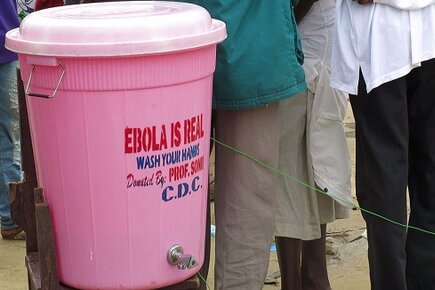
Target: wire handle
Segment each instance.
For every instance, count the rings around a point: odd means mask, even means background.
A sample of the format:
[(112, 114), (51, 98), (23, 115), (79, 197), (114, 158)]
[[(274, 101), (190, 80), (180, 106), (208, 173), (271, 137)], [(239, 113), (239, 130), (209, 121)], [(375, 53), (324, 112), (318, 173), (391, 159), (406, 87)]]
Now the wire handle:
[(49, 95), (45, 94), (37, 93), (30, 92), (30, 88), (33, 75), (36, 65), (32, 63), (32, 68), (29, 77), (26, 87), (25, 92), (26, 95), (36, 97), (50, 99), (54, 98), (63, 80), (65, 72), (65, 68), (61, 61), (57, 60), (57, 64), (61, 67), (62, 71), (59, 77), (59, 81), (58, 81), (56, 86), (53, 91), (53, 93)]

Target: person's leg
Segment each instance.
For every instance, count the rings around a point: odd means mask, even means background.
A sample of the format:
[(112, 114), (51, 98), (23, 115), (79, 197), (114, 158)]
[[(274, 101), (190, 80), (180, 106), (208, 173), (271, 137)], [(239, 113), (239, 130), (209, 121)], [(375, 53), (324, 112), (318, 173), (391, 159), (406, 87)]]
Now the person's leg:
[(302, 241), (302, 255), (301, 278), (302, 290), (329, 290), (331, 289), (328, 277), (326, 259), (326, 224), (321, 224), (321, 237), (322, 238), (308, 241)]
[[(413, 70), (408, 76), (410, 137), (409, 138), (409, 188), (411, 209), (409, 225), (435, 232), (435, 113), (435, 60), (422, 63), (422, 67)], [(407, 278), (408, 290), (427, 289), (435, 289), (435, 253), (434, 249), (435, 241), (435, 236), (414, 230), (409, 228), (406, 247), (407, 263)]]
[[(277, 178), (270, 170), (261, 166), (241, 155), (221, 145), (216, 143), (215, 160), (216, 187), (215, 206), (216, 228), (216, 242), (215, 289), (222, 290), (261, 290), (267, 273), (270, 251), (270, 247), (273, 237), (274, 214)], [(277, 148), (278, 144), (278, 104), (274, 103), (263, 107), (247, 110), (220, 110), (216, 112), (215, 129), (216, 139), (243, 152), (252, 156), (271, 166), (277, 166), (278, 162)]]
[(279, 266), (281, 274), (281, 290), (302, 290), (301, 285), (301, 239), (296, 239), (284, 237), (277, 237), (275, 238), (277, 249), (277, 253)]
[[(358, 200), (361, 207), (403, 224), (407, 223), (406, 204), (406, 190), (408, 178), (408, 124), (406, 80), (402, 78), (384, 84), (367, 94), (364, 79), (360, 77), (359, 91), (357, 96), (351, 94), (350, 99), (356, 123), (356, 191)], [(382, 290), (389, 289), (406, 290), (405, 266), (406, 258), (405, 251), (406, 229), (375, 216), (363, 212), (367, 227), (369, 249), (368, 249), (371, 283), (372, 290)]]
[(14, 238), (19, 231), (17, 225), (11, 220), (11, 216), (9, 202), (9, 196), (8, 183), (21, 180), (20, 159), (19, 120), (16, 69), (17, 61), (8, 63), (0, 64), (0, 205), (1, 233), (4, 238)]

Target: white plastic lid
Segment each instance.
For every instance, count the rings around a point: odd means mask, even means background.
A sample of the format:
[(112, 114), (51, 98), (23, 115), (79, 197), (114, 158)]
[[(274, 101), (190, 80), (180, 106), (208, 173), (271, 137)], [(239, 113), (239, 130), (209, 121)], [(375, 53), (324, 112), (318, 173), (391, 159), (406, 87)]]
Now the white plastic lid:
[(77, 57), (122, 56), (164, 53), (186, 50), (218, 43), (226, 39), (226, 31), (225, 24), (221, 21), (212, 19), (208, 11), (198, 5), (183, 3), (159, 1), (129, 1), (127, 2), (110, 2), (62, 6), (43, 10), (32, 13), (25, 18), (19, 28), (9, 31), (6, 36), (6, 47), (10, 50), (20, 53), (35, 55)]

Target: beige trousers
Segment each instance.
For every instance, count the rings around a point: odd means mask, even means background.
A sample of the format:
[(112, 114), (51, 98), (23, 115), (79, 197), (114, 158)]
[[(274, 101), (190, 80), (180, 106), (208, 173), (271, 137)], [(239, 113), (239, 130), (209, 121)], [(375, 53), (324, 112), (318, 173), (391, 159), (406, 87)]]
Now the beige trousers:
[[(215, 199), (216, 231), (216, 254), (215, 283), (216, 289), (235, 290), (261, 290), (267, 273), (270, 247), (274, 233), (277, 193), (289, 190), (289, 183), (297, 192), (297, 196), (305, 196), (310, 190), (299, 184), (293, 185), (292, 181), (287, 182), (281, 177), (269, 169), (265, 168), (217, 143), (216, 148), (216, 194)], [(307, 106), (307, 94), (303, 93), (278, 102), (258, 108), (246, 110), (220, 110), (216, 112), (215, 127), (216, 139), (254, 157), (272, 167), (277, 168), (301, 180), (307, 180), (306, 142), (305, 138)], [(305, 231), (306, 224), (301, 224), (294, 232)], [(319, 236), (319, 232), (312, 235)]]

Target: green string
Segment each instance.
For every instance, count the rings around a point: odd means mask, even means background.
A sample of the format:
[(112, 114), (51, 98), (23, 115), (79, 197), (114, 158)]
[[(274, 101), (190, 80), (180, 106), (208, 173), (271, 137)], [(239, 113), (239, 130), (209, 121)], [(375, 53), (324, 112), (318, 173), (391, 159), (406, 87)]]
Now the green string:
[(358, 205), (342, 198), (328, 194), (325, 190), (319, 189), (318, 187), (312, 186), (294, 177), (255, 158), (237, 149), (219, 141), (211, 136), (210, 139), (220, 145), (235, 152), (240, 155), (270, 170), (276, 174), (283, 176), (296, 182), (308, 188), (316, 191), (339, 201), (343, 203), (348, 205), (354, 210), (359, 210), (366, 213), (407, 229), (411, 229), (435, 236), (435, 232), (427, 230), (414, 226), (403, 224), (383, 216), (375, 212), (362, 208)]
[(199, 273), (201, 272), (197, 272), (197, 274), (202, 281), (204, 282), (207, 287), (207, 289), (210, 289), (209, 284), (208, 286), (206, 279)]

